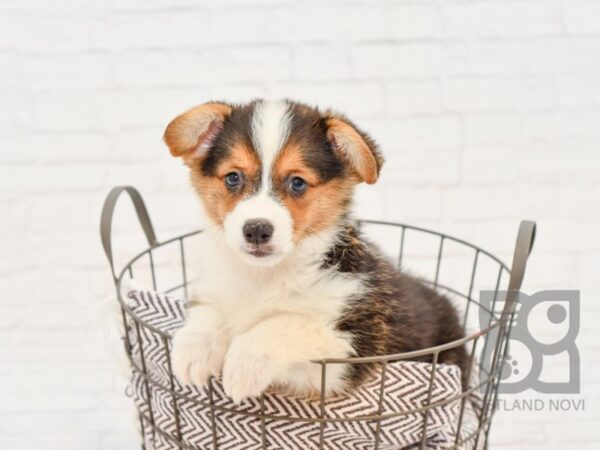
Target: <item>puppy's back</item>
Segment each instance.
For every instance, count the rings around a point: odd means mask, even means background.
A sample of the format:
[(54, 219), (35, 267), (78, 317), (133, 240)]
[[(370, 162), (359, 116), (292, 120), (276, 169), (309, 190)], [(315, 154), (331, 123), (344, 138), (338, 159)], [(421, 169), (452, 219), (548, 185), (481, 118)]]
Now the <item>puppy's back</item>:
[[(339, 271), (360, 276), (364, 281), (365, 290), (351, 300), (337, 324), (337, 329), (352, 334), (352, 343), (356, 356), (362, 357), (383, 355), (414, 351), (454, 341), (463, 337), (464, 333), (456, 311), (449, 299), (416, 278), (398, 270), (382, 255), (378, 248), (366, 241), (354, 227), (349, 226), (343, 232), (335, 248), (329, 253), (328, 264), (334, 265)], [(463, 387), (466, 387), (467, 355), (463, 345), (440, 353), (438, 363), (456, 364), (460, 367), (463, 375)], [(359, 383), (375, 368), (368, 364), (353, 364), (348, 375), (353, 385)], [(413, 359), (423, 361), (432, 361), (432, 354)]]

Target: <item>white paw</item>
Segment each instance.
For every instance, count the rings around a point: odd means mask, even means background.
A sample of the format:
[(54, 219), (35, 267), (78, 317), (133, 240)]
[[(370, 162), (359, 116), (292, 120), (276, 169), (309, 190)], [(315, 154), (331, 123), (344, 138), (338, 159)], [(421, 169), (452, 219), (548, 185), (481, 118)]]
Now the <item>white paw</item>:
[(283, 367), (275, 361), (273, 357), (266, 354), (254, 351), (250, 351), (239, 343), (234, 341), (227, 354), (225, 360), (222, 379), (223, 387), (226, 393), (234, 402), (239, 403), (246, 398), (259, 396), (270, 385), (277, 380)]
[(205, 385), (211, 375), (217, 377), (220, 373), (223, 366), (223, 362), (228, 343), (227, 336), (223, 331), (205, 332), (192, 331), (184, 326), (184, 327), (177, 331), (173, 338), (173, 344), (171, 358), (173, 372), (177, 379), (184, 384), (194, 384), (200, 386)]

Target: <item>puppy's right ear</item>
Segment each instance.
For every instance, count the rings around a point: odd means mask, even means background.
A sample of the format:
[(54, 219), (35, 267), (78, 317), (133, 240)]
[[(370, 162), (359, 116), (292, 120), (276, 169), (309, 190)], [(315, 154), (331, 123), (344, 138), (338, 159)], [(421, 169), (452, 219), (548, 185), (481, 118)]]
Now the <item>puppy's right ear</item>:
[(164, 140), (173, 156), (182, 158), (186, 164), (194, 160), (204, 157), (213, 144), (214, 140), (222, 130), (225, 119), (231, 112), (231, 106), (224, 103), (210, 102), (195, 107), (178, 116), (170, 122), (165, 131), (164, 136)]

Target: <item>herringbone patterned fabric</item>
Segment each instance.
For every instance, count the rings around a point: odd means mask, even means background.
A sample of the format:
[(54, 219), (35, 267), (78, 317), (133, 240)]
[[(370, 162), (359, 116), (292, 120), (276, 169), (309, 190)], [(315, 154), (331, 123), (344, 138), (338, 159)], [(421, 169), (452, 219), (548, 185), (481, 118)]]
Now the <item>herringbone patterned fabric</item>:
[[(375, 448), (377, 432), (379, 428), (379, 449), (386, 450), (408, 448), (420, 442), (425, 428), (426, 449), (442, 449), (454, 445), (461, 401), (451, 399), (460, 393), (460, 371), (457, 366), (440, 365), (436, 368), (431, 391), (431, 403), (447, 402), (431, 409), (426, 417), (423, 412), (410, 412), (426, 405), (430, 385), (432, 365), (425, 363), (406, 361), (389, 363), (385, 372), (383, 401), (379, 412), (379, 399), (382, 382), (381, 376), (375, 377), (353, 392), (325, 400), (323, 411), (324, 422), (310, 422), (321, 417), (320, 401), (271, 393), (265, 394), (263, 402), (259, 399), (249, 399), (237, 406), (225, 394), (219, 381), (211, 378), (210, 387), (201, 388), (181, 385), (170, 373), (169, 358), (171, 341), (148, 328), (131, 323), (128, 329), (128, 338), (132, 345), (132, 358), (137, 367), (132, 378), (133, 396), (142, 419), (146, 450), (204, 449), (243, 450), (260, 449), (290, 449), (309, 450), (319, 448), (320, 438), (325, 449), (348, 449), (363, 450)], [(139, 318), (169, 336), (184, 323), (184, 304), (182, 300), (147, 291), (132, 291), (129, 295), (130, 307)], [(468, 399), (460, 433), (462, 439), (477, 429), (476, 410), (479, 402)], [(363, 418), (379, 414), (385, 415), (380, 421)], [(257, 417), (262, 412), (266, 418)]]

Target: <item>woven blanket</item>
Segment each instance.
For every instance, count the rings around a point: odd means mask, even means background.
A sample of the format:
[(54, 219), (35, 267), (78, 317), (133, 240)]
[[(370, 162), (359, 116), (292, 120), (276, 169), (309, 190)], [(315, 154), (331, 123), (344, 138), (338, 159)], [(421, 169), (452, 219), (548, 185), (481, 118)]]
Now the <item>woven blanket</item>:
[[(442, 449), (454, 445), (460, 410), (460, 399), (450, 400), (461, 392), (461, 375), (458, 366), (441, 364), (437, 366), (431, 393), (431, 403), (445, 402), (429, 410), (429, 414), (409, 412), (427, 404), (432, 366), (428, 363), (405, 361), (388, 363), (383, 381), (380, 376), (374, 377), (354, 391), (325, 400), (323, 415), (327, 420), (320, 423), (305, 420), (320, 418), (322, 412), (319, 400), (292, 397), (274, 393), (266, 393), (263, 399), (247, 399), (237, 406), (226, 395), (219, 380), (212, 378), (209, 387), (184, 386), (170, 376), (169, 361), (171, 341), (146, 327), (137, 327), (131, 322), (127, 331), (135, 366), (131, 391), (140, 414), (146, 450), (205, 449), (291, 449), (310, 450), (319, 448), (320, 438), (325, 449), (373, 449), (376, 445), (382, 450), (418, 448), (425, 428), (425, 449)], [(135, 315), (151, 326), (170, 336), (184, 323), (184, 300), (166, 295), (144, 291), (130, 291), (128, 302)], [(476, 403), (469, 399), (463, 415), (460, 437), (467, 436), (477, 429)], [(383, 382), (385, 395), (380, 405), (378, 396)], [(381, 420), (360, 418), (380, 414), (384, 416)], [(264, 419), (251, 415), (262, 413), (270, 416)], [(215, 409), (208, 408), (212, 398)]]

